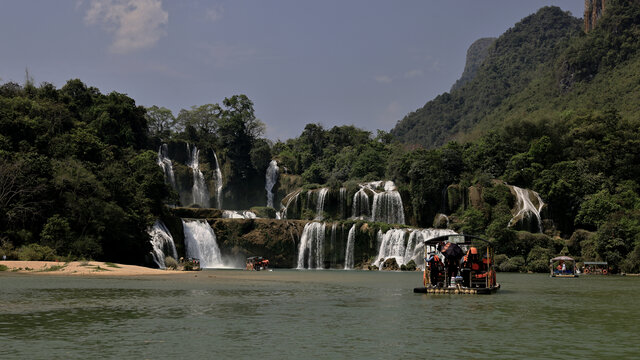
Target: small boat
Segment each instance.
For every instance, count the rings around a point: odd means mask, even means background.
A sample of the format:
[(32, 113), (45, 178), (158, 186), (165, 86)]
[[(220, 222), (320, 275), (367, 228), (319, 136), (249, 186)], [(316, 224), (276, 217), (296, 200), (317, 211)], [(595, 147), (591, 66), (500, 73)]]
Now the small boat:
[(575, 261), (573, 258), (566, 256), (560, 256), (550, 259), (550, 277), (572, 278), (580, 276), (576, 273)]
[(266, 271), (270, 271), (270, 269), (268, 269), (269, 265), (269, 260), (262, 257), (256, 256), (255, 257), (251, 257), (247, 258), (246, 265), (246, 270), (253, 270), (258, 271), (262, 270)]
[(500, 284), (496, 282), (496, 273), (494, 263), (495, 253), (493, 245), (489, 241), (477, 236), (460, 234), (462, 235), (446, 235), (424, 241), (424, 259), (423, 286), (414, 288), (414, 293), (438, 294), (493, 294), (500, 288)]
[(609, 268), (608, 263), (609, 262), (595, 261), (590, 262), (586, 261), (584, 263), (583, 272), (584, 274), (597, 275), (608, 275), (609, 273)]

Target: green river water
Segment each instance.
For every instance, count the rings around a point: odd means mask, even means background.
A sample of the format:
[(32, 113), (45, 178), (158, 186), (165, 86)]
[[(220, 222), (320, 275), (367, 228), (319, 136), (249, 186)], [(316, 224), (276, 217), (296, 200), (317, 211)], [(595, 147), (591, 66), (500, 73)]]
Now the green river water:
[(41, 359), (98, 358), (156, 359), (173, 358), (196, 359), (324, 359), (499, 358), (510, 359), (533, 358), (640, 358), (640, 346), (637, 337), (640, 332), (640, 278), (613, 276), (585, 276), (575, 279), (558, 279), (539, 274), (497, 274), (503, 289), (493, 296), (413, 294), (412, 289), (422, 283), (422, 273), (350, 271), (302, 271), (278, 269), (272, 272), (250, 272), (238, 270), (211, 270), (167, 276), (106, 278), (0, 273), (0, 359)]

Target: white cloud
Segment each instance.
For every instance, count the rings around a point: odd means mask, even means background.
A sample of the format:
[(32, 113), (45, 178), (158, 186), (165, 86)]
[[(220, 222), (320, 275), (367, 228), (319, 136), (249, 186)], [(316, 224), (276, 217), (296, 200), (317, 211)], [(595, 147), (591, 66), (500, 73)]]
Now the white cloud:
[(92, 0), (84, 20), (88, 24), (102, 24), (108, 32), (114, 34), (114, 40), (109, 49), (115, 53), (127, 53), (135, 50), (152, 47), (166, 34), (164, 27), (168, 22), (168, 12), (163, 9), (161, 0)]
[(215, 22), (223, 18), (224, 9), (222, 5), (218, 5), (213, 7), (206, 10), (205, 14), (206, 18), (212, 22)]
[(394, 80), (390, 77), (385, 75), (378, 75), (380, 76), (375, 76), (374, 79), (376, 82), (386, 84), (390, 83)]
[(422, 77), (423, 75), (423, 71), (418, 69), (414, 69), (414, 70), (409, 71), (404, 74), (404, 78), (409, 79), (413, 78)]

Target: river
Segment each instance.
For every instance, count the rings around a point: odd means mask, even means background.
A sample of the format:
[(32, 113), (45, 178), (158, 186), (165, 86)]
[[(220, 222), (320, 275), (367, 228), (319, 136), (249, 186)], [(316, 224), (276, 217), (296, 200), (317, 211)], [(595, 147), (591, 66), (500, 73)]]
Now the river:
[(272, 272), (250, 272), (238, 270), (211, 270), (167, 276), (104, 278), (0, 273), (0, 359), (130, 358), (243, 359), (356, 359), (454, 358), (639, 358), (640, 354), (637, 338), (640, 316), (640, 278), (613, 276), (586, 276), (575, 279), (559, 279), (540, 274), (497, 274), (503, 288), (494, 295), (425, 295), (411, 292), (422, 280), (422, 273), (350, 271), (276, 270)]

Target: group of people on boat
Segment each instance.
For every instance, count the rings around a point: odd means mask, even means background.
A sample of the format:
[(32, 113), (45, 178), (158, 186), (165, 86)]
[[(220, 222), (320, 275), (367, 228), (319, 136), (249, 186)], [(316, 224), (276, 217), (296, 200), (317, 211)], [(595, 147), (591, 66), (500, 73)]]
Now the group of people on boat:
[(251, 258), (247, 258), (246, 266), (246, 270), (253, 270), (258, 271), (263, 270), (267, 270), (269, 266), (269, 260), (261, 257), (249, 257)]
[(482, 256), (477, 248), (473, 246), (468, 249), (466, 253), (455, 243), (446, 242), (439, 244), (437, 248), (444, 259), (434, 251), (426, 260), (426, 265), (429, 271), (429, 282), (432, 286), (439, 287), (449, 287), (459, 283), (463, 287), (485, 287), (487, 276), (496, 276), (491, 267), (491, 262), (490, 258), (486, 256)]

